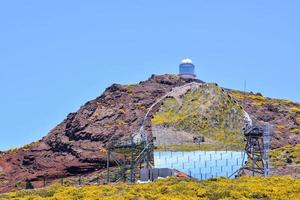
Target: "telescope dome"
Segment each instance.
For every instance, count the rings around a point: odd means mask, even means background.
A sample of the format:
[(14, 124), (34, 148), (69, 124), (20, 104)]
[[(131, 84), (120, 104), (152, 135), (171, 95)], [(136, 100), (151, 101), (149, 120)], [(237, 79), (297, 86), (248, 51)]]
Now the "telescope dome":
[(187, 58), (182, 60), (180, 65), (179, 66), (179, 76), (183, 78), (190, 79), (195, 79), (196, 77), (195, 72), (195, 68), (194, 64), (193, 64), (191, 59)]

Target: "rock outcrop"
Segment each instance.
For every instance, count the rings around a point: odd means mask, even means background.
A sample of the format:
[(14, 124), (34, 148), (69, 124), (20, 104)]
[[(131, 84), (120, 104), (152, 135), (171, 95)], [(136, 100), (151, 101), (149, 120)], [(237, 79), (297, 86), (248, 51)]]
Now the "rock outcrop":
[[(111, 86), (99, 97), (86, 103), (76, 112), (69, 114), (63, 122), (58, 125), (39, 141), (27, 145), (22, 148), (0, 153), (0, 192), (8, 191), (16, 188), (27, 180), (36, 181), (37, 187), (43, 183), (41, 181), (44, 176), (54, 179), (61, 177), (66, 177), (76, 175), (89, 174), (105, 169), (106, 157), (105, 153), (98, 151), (113, 137), (117, 137), (120, 139), (138, 131), (148, 108), (158, 99), (172, 90), (172, 88), (183, 85), (191, 81), (179, 77), (175, 75), (167, 75), (153, 76), (149, 79), (136, 85), (121, 85), (115, 84)], [(257, 95), (228, 90), (228, 91), (245, 109), (251, 116), (258, 120), (269, 122), (274, 125), (275, 129), (274, 142), (274, 148), (281, 148), (287, 145), (295, 145), (300, 143), (300, 105), (289, 101), (266, 98), (258, 94)], [(149, 119), (147, 127), (151, 127)], [(293, 160), (292, 164), (296, 165)]]

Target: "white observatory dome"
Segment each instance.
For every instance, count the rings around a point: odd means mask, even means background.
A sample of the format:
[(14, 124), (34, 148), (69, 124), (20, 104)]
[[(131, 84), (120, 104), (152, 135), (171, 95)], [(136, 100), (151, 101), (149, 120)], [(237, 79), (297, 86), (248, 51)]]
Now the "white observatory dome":
[(188, 58), (186, 58), (182, 60), (181, 63), (182, 64), (192, 64), (192, 60)]

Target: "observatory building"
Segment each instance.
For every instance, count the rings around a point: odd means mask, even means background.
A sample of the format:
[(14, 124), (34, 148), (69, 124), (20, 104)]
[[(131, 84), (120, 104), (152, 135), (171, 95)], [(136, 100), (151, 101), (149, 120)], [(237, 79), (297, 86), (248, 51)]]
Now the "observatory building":
[(195, 72), (195, 68), (194, 64), (193, 64), (191, 59), (187, 58), (182, 60), (180, 65), (179, 66), (179, 76), (183, 78), (190, 79), (195, 79), (196, 77)]

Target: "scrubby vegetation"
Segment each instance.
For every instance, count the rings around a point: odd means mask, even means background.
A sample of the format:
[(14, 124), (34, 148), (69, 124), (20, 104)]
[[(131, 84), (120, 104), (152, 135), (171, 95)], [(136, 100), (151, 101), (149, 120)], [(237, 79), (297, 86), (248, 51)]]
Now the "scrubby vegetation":
[(269, 110), (273, 111), (277, 111), (283, 113), (285, 113), (285, 115), (290, 115), (298, 120), (300, 119), (300, 105), (297, 103), (293, 102), (289, 100), (280, 99), (272, 98), (265, 97), (260, 94), (246, 93), (240, 92), (242, 91), (232, 90), (230, 93), (231, 96), (238, 100), (247, 104), (248, 104), (260, 107), (261, 106), (266, 106)]
[(34, 199), (63, 200), (72, 199), (81, 200), (79, 199), (92, 200), (141, 200), (145, 199), (150, 200), (154, 199), (163, 200), (191, 200), (195, 199), (218, 200), (241, 199), (245, 200), (250, 199), (262, 199), (267, 200), (271, 199), (278, 200), (283, 200), (287, 199), (292, 200), (296, 200), (300, 199), (300, 180), (284, 177), (275, 177), (269, 178), (255, 177), (243, 177), (238, 179), (232, 180), (221, 178), (204, 181), (182, 180), (178, 178), (173, 178), (158, 180), (153, 183), (145, 184), (137, 184), (133, 185), (125, 184), (106, 185), (96, 186), (74, 187), (67, 187), (56, 185), (43, 189), (22, 191), (0, 195), (0, 200), (11, 199), (25, 200)]
[(295, 164), (300, 165), (300, 144), (295, 144), (297, 145), (288, 145), (281, 148), (276, 149), (272, 150), (270, 155), (273, 167), (274, 166), (283, 166), (289, 164)]
[[(243, 118), (244, 114), (240, 106), (231, 99), (224, 90), (214, 84), (209, 84), (189, 91), (179, 98), (169, 98), (165, 100), (159, 110), (154, 116), (151, 123), (156, 126), (162, 125), (163, 126), (173, 127), (174, 129), (181, 130), (192, 133), (196, 136), (202, 136), (210, 141), (214, 145), (208, 145), (214, 149), (241, 149), (244, 147), (243, 138), (241, 131), (243, 123)], [(207, 145), (204, 147), (207, 149)]]
[(263, 121), (268, 122), (272, 125), (273, 129), (272, 146), (273, 150), (271, 152), (271, 165), (276, 167), (281, 166), (290, 166), (295, 167), (300, 164), (300, 146), (299, 142), (300, 132), (300, 104), (287, 100), (263, 97), (261, 94), (245, 93), (238, 91), (233, 91), (229, 92), (234, 98), (248, 106), (251, 107), (252, 115), (261, 116), (257, 119)]

